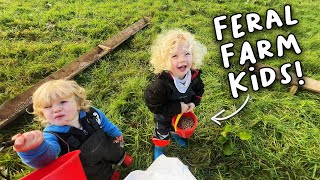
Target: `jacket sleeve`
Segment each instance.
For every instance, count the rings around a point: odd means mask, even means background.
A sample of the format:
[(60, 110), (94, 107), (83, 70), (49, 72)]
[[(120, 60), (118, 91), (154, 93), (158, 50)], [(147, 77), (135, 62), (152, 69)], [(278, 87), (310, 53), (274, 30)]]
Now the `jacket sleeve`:
[(117, 126), (112, 123), (105, 115), (102, 111), (96, 108), (94, 109), (99, 113), (99, 117), (101, 121), (101, 124), (100, 124), (103, 130), (110, 136), (114, 137), (118, 137), (122, 135), (122, 133)]
[(61, 150), (57, 137), (55, 135), (47, 133), (43, 133), (44, 135), (44, 140), (40, 145), (33, 149), (28, 151), (22, 152), (17, 152), (18, 156), (22, 159), (22, 162), (33, 168), (41, 168), (47, 165), (51, 162), (55, 160), (58, 156)]
[(149, 84), (144, 94), (144, 99), (146, 104), (150, 111), (156, 114), (159, 114), (167, 116), (173, 116), (179, 114), (181, 111), (181, 107), (180, 102), (169, 102), (169, 97), (170, 93), (169, 90), (170, 88), (166, 85), (158, 80), (155, 81)]
[(191, 101), (196, 105), (194, 106), (198, 106), (199, 105), (202, 98), (202, 96), (204, 92), (204, 85), (202, 79), (201, 80), (200, 75), (201, 71), (199, 69), (199, 72), (197, 76), (194, 80), (195, 83), (194, 83), (192, 87), (194, 92), (195, 92), (195, 94), (192, 98)]

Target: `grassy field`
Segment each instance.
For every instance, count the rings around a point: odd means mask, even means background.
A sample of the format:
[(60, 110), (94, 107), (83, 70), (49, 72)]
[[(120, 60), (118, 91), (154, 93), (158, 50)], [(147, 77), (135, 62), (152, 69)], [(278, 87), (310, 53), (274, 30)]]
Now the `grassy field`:
[[(131, 171), (139, 169), (145, 170), (152, 163), (153, 145), (150, 139), (153, 127), (152, 115), (143, 102), (143, 92), (152, 76), (149, 63), (149, 48), (158, 33), (166, 29), (181, 28), (194, 33), (197, 39), (208, 47), (208, 52), (202, 68), (205, 91), (202, 103), (195, 111), (200, 122), (194, 135), (188, 142), (188, 147), (183, 149), (173, 142), (165, 151), (166, 156), (177, 156), (186, 164), (197, 179), (320, 179), (320, 111), (320, 95), (300, 89), (294, 96), (288, 92), (288, 86), (281, 85), (278, 80), (272, 86), (255, 91), (251, 89), (249, 76), (244, 78), (242, 83), (248, 85), (249, 91), (241, 94), (237, 100), (233, 98), (229, 89), (228, 72), (240, 72), (243, 67), (238, 64), (242, 42), (249, 41), (253, 46), (259, 39), (268, 39), (272, 45), (271, 50), (276, 54), (276, 39), (278, 35), (294, 34), (302, 50), (299, 55), (292, 50), (286, 50), (281, 58), (276, 56), (258, 61), (276, 67), (299, 60), (302, 62), (303, 75), (320, 81), (320, 43), (319, 20), (320, 1), (310, 0), (265, 0), (161, 1), (145, 0), (141, 1), (67, 0), (32, 0), (20, 1), (0, 0), (0, 100), (1, 104), (26, 90), (39, 81), (62, 67), (138, 20), (145, 15), (151, 18), (149, 25), (98, 62), (74, 78), (81, 85), (87, 90), (89, 98), (93, 101), (93, 105), (103, 110), (111, 120), (123, 131), (127, 150), (136, 159), (132, 167), (120, 169), (123, 178)], [(284, 19), (284, 7), (287, 3), (291, 5), (293, 19), (297, 19), (299, 23), (293, 26), (275, 27), (269, 30), (265, 29), (259, 32), (247, 33), (244, 37), (237, 39), (231, 38), (230, 16), (239, 13), (243, 14), (241, 21), (245, 32), (246, 26), (244, 15), (251, 12), (261, 15), (261, 25), (265, 27), (267, 9), (274, 9)], [(8, 171), (12, 179), (19, 179), (34, 170), (24, 165), (12, 149), (6, 148), (0, 155), (0, 171)], [(0, 130), (0, 141), (9, 139), (12, 135), (34, 129), (41, 129), (40, 124), (32, 121), (32, 116), (27, 114), (20, 117), (4, 129)], [(223, 116), (231, 114), (242, 105), (248, 93), (250, 96), (249, 102), (243, 110), (232, 118), (222, 122), (221, 127), (213, 123), (210, 118), (221, 110), (227, 109)], [(213, 17), (227, 15), (229, 28), (224, 31), (224, 41), (217, 41), (214, 34)], [(232, 67), (228, 69), (223, 68), (220, 50), (220, 45), (233, 41), (235, 57), (231, 58)]]

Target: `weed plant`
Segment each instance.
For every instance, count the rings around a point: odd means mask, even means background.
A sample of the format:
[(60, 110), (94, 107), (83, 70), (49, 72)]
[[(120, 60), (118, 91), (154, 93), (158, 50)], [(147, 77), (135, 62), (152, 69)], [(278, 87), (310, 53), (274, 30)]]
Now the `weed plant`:
[[(300, 56), (288, 50), (282, 58), (271, 58), (257, 62), (278, 67), (282, 64), (300, 60), (303, 66), (303, 75), (320, 81), (319, 65), (320, 53), (319, 13), (320, 1), (310, 0), (229, 0), (183, 1), (174, 0), (164, 1), (143, 0), (139, 1), (83, 0), (79, 1), (71, 0), (32, 0), (20, 1), (0, 0), (0, 104), (10, 99), (26, 90), (39, 81), (62, 67), (138, 20), (145, 15), (151, 18), (149, 25), (89, 68), (73, 78), (86, 89), (93, 105), (103, 110), (110, 119), (114, 123), (123, 131), (127, 150), (135, 159), (132, 167), (120, 169), (123, 178), (130, 172), (137, 169), (146, 170), (153, 161), (153, 145), (150, 138), (153, 130), (152, 114), (144, 104), (143, 93), (153, 75), (149, 66), (150, 46), (157, 35), (164, 30), (174, 28), (181, 28), (194, 33), (197, 39), (208, 47), (208, 52), (202, 68), (205, 92), (201, 105), (195, 109), (199, 124), (193, 137), (188, 140), (188, 147), (183, 149), (173, 142), (165, 151), (165, 155), (178, 157), (186, 164), (197, 179), (320, 179), (320, 122), (320, 95), (299, 89), (295, 95), (290, 94), (287, 87), (277, 82), (269, 87), (254, 91), (250, 87), (248, 93), (241, 93), (238, 99), (231, 98), (227, 75), (229, 71), (238, 72), (244, 68), (237, 63), (241, 45), (244, 39), (253, 43), (261, 39), (267, 39), (274, 45), (271, 50), (275, 51), (275, 42), (277, 35), (285, 36), (291, 33), (295, 35), (302, 50)], [(299, 20), (299, 24), (289, 27), (274, 28), (249, 34), (238, 40), (232, 39), (230, 27), (225, 32), (224, 42), (216, 41), (213, 26), (213, 17), (227, 15), (229, 19), (232, 14), (255, 12), (261, 16), (261, 23), (265, 22), (266, 12), (269, 8), (276, 10), (283, 20), (284, 5), (290, 3), (293, 18)], [(6, 148), (0, 155), (0, 170), (4, 173), (8, 173), (12, 179), (18, 179), (34, 171), (22, 163), (12, 148)], [(0, 141), (8, 140), (14, 134), (42, 128), (39, 124), (33, 121), (31, 115), (25, 114), (0, 131)], [(220, 52), (220, 45), (230, 41), (235, 43), (236, 56), (231, 59), (232, 68), (227, 70), (223, 68)], [(210, 118), (221, 110), (226, 108), (225, 116), (234, 112), (244, 101), (247, 94), (250, 94), (249, 102), (241, 112), (227, 120), (223, 121), (221, 127), (213, 123)], [(249, 78), (244, 78), (243, 84), (250, 84)]]

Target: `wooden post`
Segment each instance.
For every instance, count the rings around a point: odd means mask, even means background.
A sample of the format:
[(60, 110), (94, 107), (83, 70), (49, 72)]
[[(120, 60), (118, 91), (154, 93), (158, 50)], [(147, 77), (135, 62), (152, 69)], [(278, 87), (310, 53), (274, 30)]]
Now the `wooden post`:
[(74, 60), (74, 61), (55, 72), (39, 82), (24, 92), (9, 100), (3, 103), (0, 107), (0, 130), (19, 116), (24, 113), (26, 109), (32, 105), (32, 95), (36, 89), (44, 83), (50, 80), (57, 79), (70, 79), (100, 59), (130, 37), (140, 30), (146, 26), (149, 20), (146, 16), (120, 32), (114, 36), (110, 38), (80, 57)]

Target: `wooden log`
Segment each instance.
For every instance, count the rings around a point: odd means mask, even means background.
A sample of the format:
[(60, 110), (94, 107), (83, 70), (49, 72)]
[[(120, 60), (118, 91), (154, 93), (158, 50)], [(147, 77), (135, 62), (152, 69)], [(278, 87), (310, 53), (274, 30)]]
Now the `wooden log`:
[(24, 92), (9, 100), (3, 103), (0, 107), (0, 130), (19, 116), (25, 112), (27, 108), (31, 107), (32, 103), (32, 95), (36, 89), (44, 83), (50, 80), (57, 79), (70, 79), (100, 59), (130, 37), (140, 30), (146, 26), (149, 20), (146, 16), (120, 32), (114, 36), (110, 38), (80, 57), (76, 59), (72, 62), (59, 70), (53, 73), (30, 88)]
[[(307, 77), (303, 77), (303, 79), (305, 82), (305, 84), (301, 86), (300, 87), (298, 83), (299, 79), (296, 75), (295, 73), (290, 73), (292, 80), (289, 84), (294, 87), (290, 88), (290, 92), (294, 94), (298, 87), (302, 88), (302, 89), (317, 93), (320, 93), (320, 81), (312, 79)], [(261, 68), (268, 67), (274, 69), (276, 73), (276, 79), (279, 80), (283, 79), (283, 77), (279, 69), (259, 63), (255, 63), (257, 64), (254, 64), (255, 70), (254, 72), (258, 72)]]

